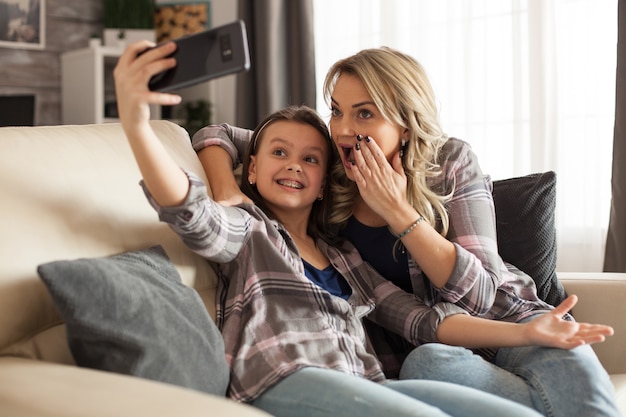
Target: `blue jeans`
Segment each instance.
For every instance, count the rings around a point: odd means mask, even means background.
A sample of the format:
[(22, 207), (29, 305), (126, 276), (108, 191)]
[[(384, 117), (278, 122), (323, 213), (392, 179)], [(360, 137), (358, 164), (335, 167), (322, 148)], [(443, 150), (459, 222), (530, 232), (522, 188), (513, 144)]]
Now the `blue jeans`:
[(541, 417), (532, 409), (502, 398), (465, 387), (444, 382), (420, 380), (392, 381), (382, 384), (334, 370), (309, 367), (297, 371), (263, 393), (252, 405), (277, 417), (377, 417), (384, 416), (403, 417), (407, 416), (418, 417), (511, 417), (516, 416)]
[(465, 348), (434, 343), (420, 346), (411, 352), (403, 364), (400, 374), (400, 379), (420, 379), (446, 381), (467, 386), (511, 400), (532, 407), (548, 417), (566, 416), (595, 417), (607, 416), (620, 417), (615, 400), (614, 389), (609, 377), (590, 346), (586, 345), (570, 350), (541, 347), (498, 348), (493, 364)]

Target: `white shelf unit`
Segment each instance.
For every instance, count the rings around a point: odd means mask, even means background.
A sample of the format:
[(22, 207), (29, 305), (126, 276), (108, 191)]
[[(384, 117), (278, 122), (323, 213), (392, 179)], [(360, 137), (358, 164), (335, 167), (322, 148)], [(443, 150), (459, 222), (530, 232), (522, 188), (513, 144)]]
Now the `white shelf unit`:
[[(107, 104), (114, 105), (115, 101), (115, 92), (113, 76), (113, 70), (124, 49), (122, 46), (94, 46), (64, 53), (61, 58), (62, 120), (64, 124), (97, 124), (120, 121), (116, 118), (105, 116), (105, 108)], [(160, 118), (160, 106), (151, 106), (151, 118), (156, 119)]]

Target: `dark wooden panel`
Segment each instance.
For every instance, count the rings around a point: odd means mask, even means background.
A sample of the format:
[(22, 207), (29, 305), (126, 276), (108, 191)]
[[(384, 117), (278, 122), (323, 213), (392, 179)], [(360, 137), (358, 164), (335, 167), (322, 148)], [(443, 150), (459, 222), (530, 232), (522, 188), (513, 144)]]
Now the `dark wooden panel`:
[(61, 118), (60, 88), (55, 88), (51, 89), (39, 89), (37, 94), (36, 111), (36, 125), (55, 125), (60, 124)]
[(102, 18), (102, 1), (100, 0), (46, 0), (47, 15), (50, 17), (56, 17), (65, 20), (75, 20), (88, 21), (100, 23)]
[(46, 43), (46, 50), (56, 51), (60, 53), (71, 50), (87, 47), (92, 34), (102, 37), (102, 27), (100, 23), (96, 23), (84, 21), (69, 20), (64, 20), (54, 17), (48, 17), (47, 23), (48, 23)]
[(4, 63), (0, 67), (0, 87), (6, 87), (59, 88), (60, 76), (59, 53), (44, 51), (0, 49), (0, 60)]

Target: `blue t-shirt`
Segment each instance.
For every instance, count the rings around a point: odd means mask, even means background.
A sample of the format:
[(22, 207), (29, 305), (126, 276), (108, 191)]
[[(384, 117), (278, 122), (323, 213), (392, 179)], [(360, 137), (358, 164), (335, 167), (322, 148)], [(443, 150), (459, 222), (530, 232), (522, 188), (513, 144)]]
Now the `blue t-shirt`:
[(331, 265), (327, 266), (325, 269), (321, 270), (311, 265), (303, 259), (305, 274), (312, 282), (323, 288), (333, 295), (340, 297), (347, 300), (352, 292), (351, 288), (343, 276)]
[[(381, 275), (409, 293), (413, 293), (408, 264), (408, 254), (401, 242), (395, 244), (398, 238), (393, 235), (386, 226), (378, 227), (372, 227), (364, 225), (352, 216), (341, 233), (346, 238), (356, 247), (362, 258), (378, 271)], [(392, 247), (393, 251), (386, 249), (382, 250), (381, 248), (389, 248)]]

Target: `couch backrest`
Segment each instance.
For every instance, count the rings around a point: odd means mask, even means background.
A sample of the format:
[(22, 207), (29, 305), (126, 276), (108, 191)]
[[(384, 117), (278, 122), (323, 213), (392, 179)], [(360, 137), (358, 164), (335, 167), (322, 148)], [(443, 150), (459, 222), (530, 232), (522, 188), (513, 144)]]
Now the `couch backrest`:
[[(212, 316), (214, 312), (215, 273), (208, 263), (188, 250), (171, 230), (161, 222), (145, 198), (139, 184), (140, 174), (120, 124), (0, 128), (0, 287), (0, 355), (20, 356), (66, 363), (72, 362), (65, 338), (64, 326), (44, 286), (37, 275), (36, 268), (39, 264), (55, 260), (105, 256), (159, 244), (163, 246), (181, 274), (185, 283), (197, 289)], [(203, 172), (185, 130), (168, 121), (152, 121), (155, 131), (180, 165), (202, 176)]]

